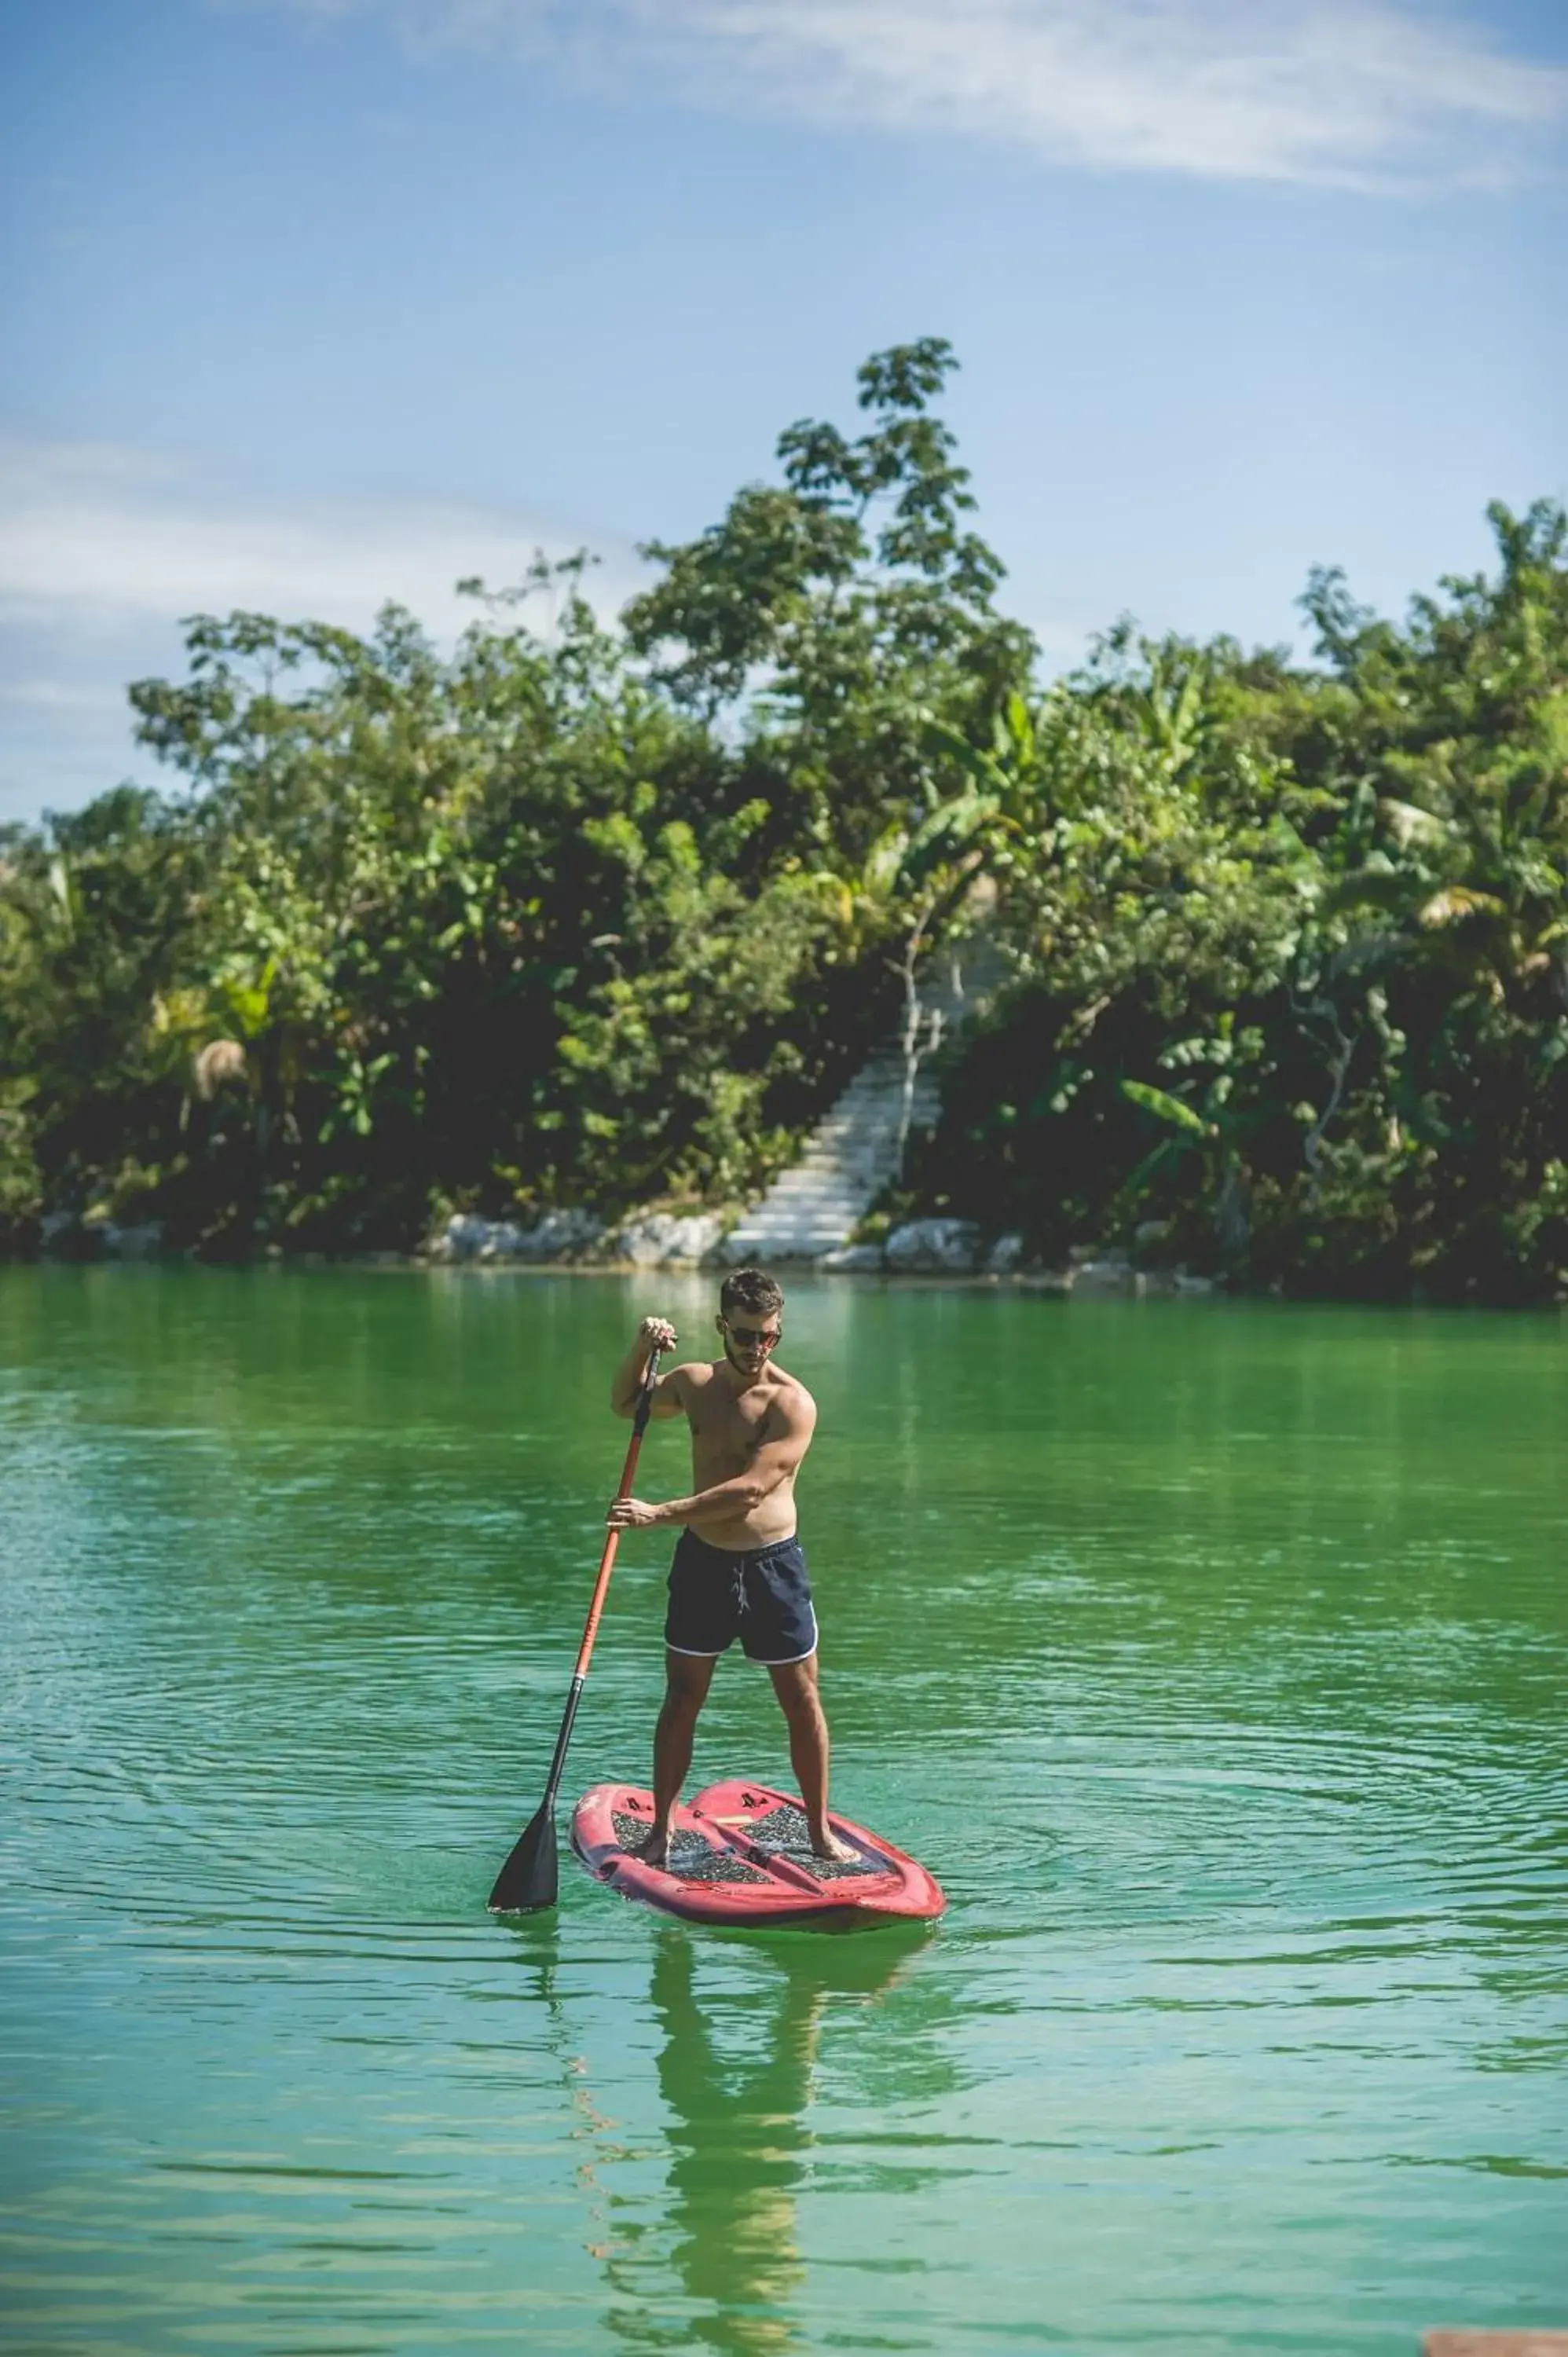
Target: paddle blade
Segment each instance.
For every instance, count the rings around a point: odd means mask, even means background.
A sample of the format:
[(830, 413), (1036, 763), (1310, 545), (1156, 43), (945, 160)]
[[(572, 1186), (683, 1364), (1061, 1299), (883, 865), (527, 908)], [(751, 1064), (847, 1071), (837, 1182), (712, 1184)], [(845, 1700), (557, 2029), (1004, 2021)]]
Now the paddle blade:
[(490, 1912), (520, 1912), (547, 1910), (556, 1905), (558, 1891), (558, 1856), (553, 1810), (542, 1806), (525, 1828), (498, 1876), (488, 1902)]

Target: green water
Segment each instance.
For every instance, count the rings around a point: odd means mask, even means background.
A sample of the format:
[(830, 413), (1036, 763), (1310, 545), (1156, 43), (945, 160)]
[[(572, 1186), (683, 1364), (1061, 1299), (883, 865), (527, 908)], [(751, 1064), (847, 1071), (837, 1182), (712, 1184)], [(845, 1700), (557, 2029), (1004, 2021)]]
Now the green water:
[[(951, 1900), (934, 1934), (745, 1938), (664, 1924), (564, 1868), (559, 1916), (507, 1926), (484, 1912), (489, 1880), (540, 1791), (625, 1437), (602, 1399), (636, 1309), (668, 1309), (694, 1340), (710, 1308), (705, 1283), (324, 1272), (309, 1275), (0, 1269), (0, 2309), (6, 2348), (27, 2352), (1401, 2352), (1431, 2323), (1568, 2324), (1568, 1331), (1560, 1321), (1192, 1305), (1081, 1305), (976, 1292), (801, 1287), (789, 1301), (786, 1353), (822, 1410), (800, 1501), (818, 1589), (840, 1804), (921, 1855)], [(657, 1692), (663, 1544), (644, 1535), (622, 1552), (566, 1781), (644, 1774)], [(766, 1682), (726, 1662), (699, 1738), (698, 1776), (787, 1773)], [(685, 1486), (682, 1434), (651, 1434), (643, 1489)]]

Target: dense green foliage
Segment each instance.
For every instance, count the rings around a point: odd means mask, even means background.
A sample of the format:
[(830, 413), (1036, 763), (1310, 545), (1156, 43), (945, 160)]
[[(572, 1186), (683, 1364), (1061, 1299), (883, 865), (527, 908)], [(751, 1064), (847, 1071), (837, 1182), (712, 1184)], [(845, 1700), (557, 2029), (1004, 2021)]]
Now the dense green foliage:
[(1020, 1224), (1051, 1253), (1079, 1236), (1153, 1230), (1155, 1248), (1246, 1280), (1383, 1297), (1531, 1298), (1568, 1282), (1568, 533), (1559, 511), (1541, 505), (1520, 522), (1498, 510), (1498, 576), (1447, 583), (1399, 630), (1353, 608), (1337, 574), (1316, 576), (1306, 597), (1326, 668), (1305, 674), (1230, 646), (1134, 648), (1118, 640), (1045, 700), (1024, 753), (1034, 817), (1009, 863), (1007, 923), (1020, 952), (1021, 985), (952, 1080), (947, 1121), (922, 1177), (995, 1224)]
[[(861, 373), (862, 434), (802, 423), (780, 438), (781, 483), (747, 487), (694, 544), (652, 551), (659, 575), (611, 635), (595, 622), (575, 565), (490, 597), (449, 660), (393, 608), (370, 639), (244, 614), (191, 626), (188, 678), (133, 688), (141, 739), (184, 778), (170, 795), (121, 787), (80, 813), (0, 840), (0, 1231), (25, 1241), (47, 1209), (162, 1219), (172, 1240), (221, 1254), (272, 1242), (345, 1247), (412, 1243), (440, 1210), (737, 1200), (757, 1189), (854, 1058), (887, 1029), (913, 953), (983, 909), (1016, 974), (988, 1025), (951, 1060), (942, 1128), (919, 1155), (903, 1200), (1020, 1230), (1041, 1254), (1113, 1237), (1251, 1282), (1372, 1294), (1543, 1298), (1568, 1282), (1568, 537), (1557, 510), (1496, 515), (1497, 576), (1446, 583), (1399, 628), (1358, 610), (1333, 573), (1308, 589), (1320, 661), (1112, 634), (1079, 673), (1041, 691), (1028, 634), (997, 612), (1000, 565), (969, 527), (967, 479), (931, 406), (951, 359), (934, 340), (878, 356)], [(562, 606), (553, 629), (527, 627), (535, 597)]]

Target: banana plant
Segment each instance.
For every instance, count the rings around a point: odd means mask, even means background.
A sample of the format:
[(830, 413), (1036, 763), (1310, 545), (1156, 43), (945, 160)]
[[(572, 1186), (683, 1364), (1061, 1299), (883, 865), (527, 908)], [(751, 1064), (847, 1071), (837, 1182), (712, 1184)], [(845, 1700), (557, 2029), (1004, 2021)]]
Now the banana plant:
[(1160, 1060), (1172, 1065), (1208, 1066), (1212, 1072), (1198, 1103), (1150, 1082), (1124, 1076), (1118, 1084), (1122, 1097), (1166, 1125), (1172, 1135), (1161, 1139), (1130, 1173), (1122, 1190), (1134, 1202), (1156, 1170), (1185, 1152), (1198, 1152), (1209, 1167), (1215, 1229), (1223, 1250), (1235, 1253), (1246, 1243), (1244, 1140), (1257, 1115), (1237, 1110), (1230, 1102), (1240, 1069), (1261, 1057), (1264, 1044), (1262, 1032), (1250, 1028), (1237, 1033), (1231, 1015), (1221, 1015), (1212, 1035), (1175, 1042)]

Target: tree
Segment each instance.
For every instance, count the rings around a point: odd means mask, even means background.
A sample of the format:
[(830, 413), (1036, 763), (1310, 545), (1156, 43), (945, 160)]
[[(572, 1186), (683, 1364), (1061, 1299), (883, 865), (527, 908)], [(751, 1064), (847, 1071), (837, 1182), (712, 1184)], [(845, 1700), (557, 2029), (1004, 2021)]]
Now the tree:
[(928, 728), (933, 712), (983, 743), (1009, 697), (1026, 683), (1034, 651), (1028, 632), (995, 611), (1001, 561), (964, 521), (975, 505), (950, 430), (929, 408), (958, 363), (945, 339), (928, 339), (874, 356), (859, 371), (859, 404), (872, 423), (854, 439), (825, 422), (799, 421), (779, 438), (783, 485), (743, 488), (720, 522), (690, 544), (650, 546), (664, 577), (626, 610), (628, 637), (678, 702), (715, 719), (726, 706), (736, 712), (753, 775), (770, 805), (771, 841), (782, 848), (861, 862), (890, 823), (918, 824), (941, 797)]
[(986, 1028), (947, 1053), (944, 1121), (900, 1199), (1024, 1230), (1041, 1252), (1142, 1236), (1237, 1282), (1377, 1295), (1530, 1300), (1568, 1286), (1568, 525), (1559, 509), (1493, 510), (1497, 572), (1443, 583), (1399, 625), (1367, 613), (1331, 571), (1308, 585), (1319, 662), (1113, 630), (1069, 678), (1041, 683), (1027, 633), (997, 610), (1001, 565), (972, 527), (969, 481), (936, 404), (955, 361), (930, 339), (875, 355), (860, 372), (861, 432), (804, 420), (779, 437), (780, 480), (744, 488), (709, 532), (654, 554), (662, 574), (611, 632), (592, 613), (579, 558), (477, 599), (474, 623), (446, 656), (395, 607), (366, 635), (245, 613), (192, 622), (185, 676), (132, 688), (143, 741), (175, 774), (167, 794), (122, 787), (78, 814), (0, 838), (0, 1241), (27, 1242), (46, 1211), (156, 1216), (200, 1251), (411, 1243), (441, 1211), (739, 1200), (759, 1189), (859, 1055), (915, 1004), (922, 959), (984, 909), (1015, 977)]

